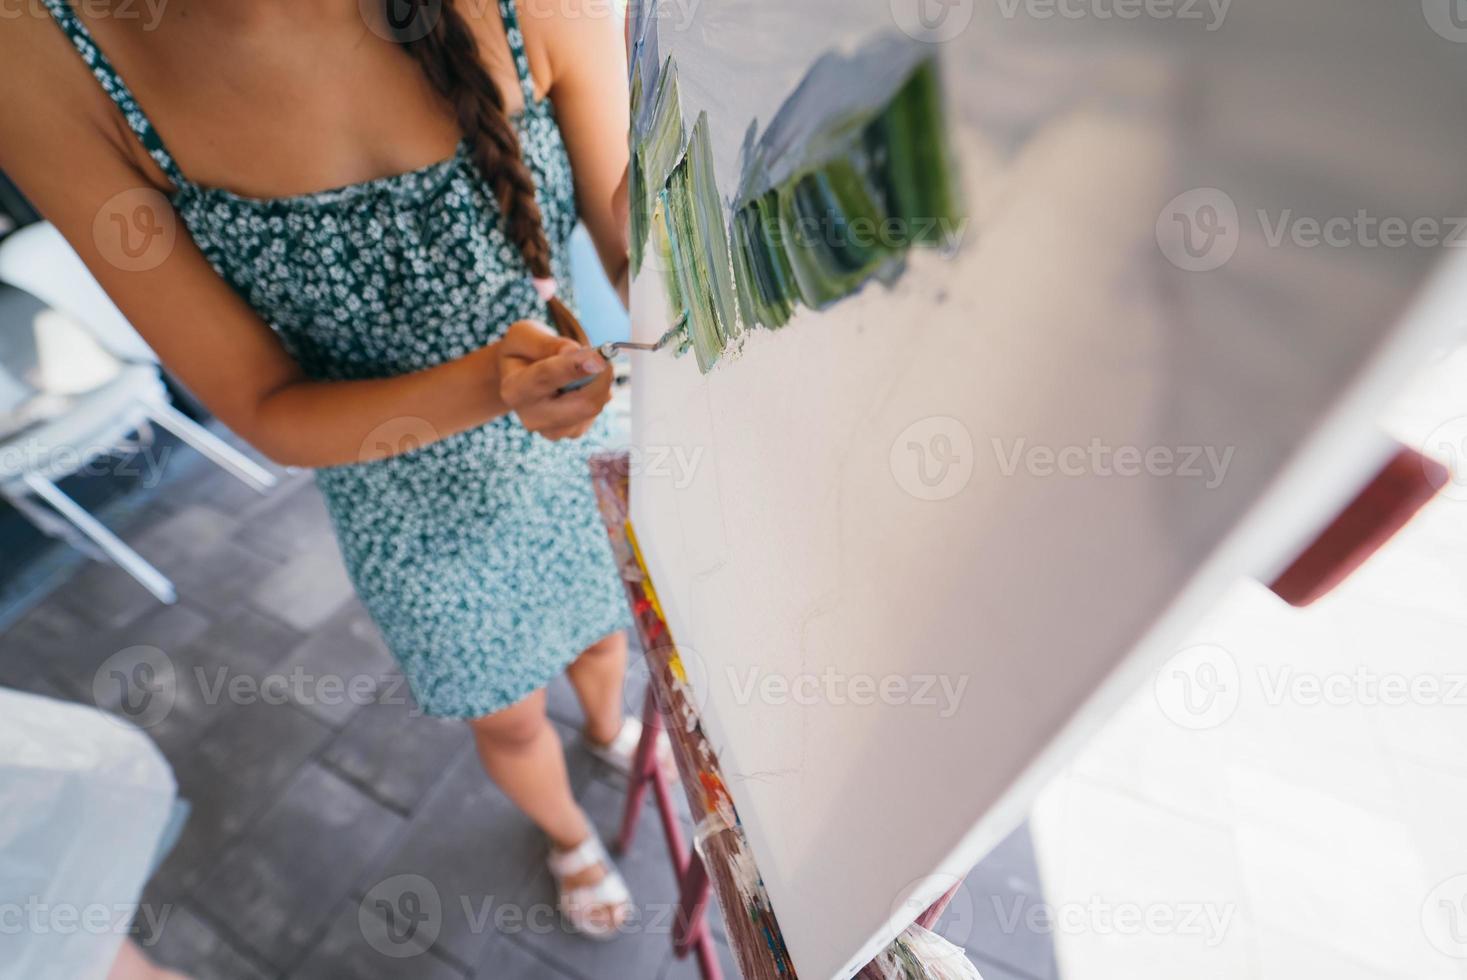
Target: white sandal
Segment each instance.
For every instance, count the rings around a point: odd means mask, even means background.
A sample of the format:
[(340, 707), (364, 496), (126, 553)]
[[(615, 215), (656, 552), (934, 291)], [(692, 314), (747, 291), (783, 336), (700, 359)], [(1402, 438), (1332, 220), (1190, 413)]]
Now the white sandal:
[[(644, 731), (644, 726), (638, 718), (629, 715), (624, 720), (623, 725), (611, 742), (604, 745), (598, 744), (588, 737), (584, 739), (592, 754), (622, 774), (630, 776), (635, 763), (636, 752)], [(658, 763), (669, 782), (677, 783), (679, 779), (678, 772), (667, 733), (663, 730), (658, 736), (656, 751)]]
[[(597, 941), (606, 941), (616, 937), (629, 920), (633, 911), (630, 892), (598, 836), (593, 832), (581, 845), (569, 851), (551, 850), (547, 863), (559, 890), (559, 910), (566, 922), (576, 931)], [(565, 885), (566, 880), (598, 866), (605, 868), (606, 875), (595, 884), (570, 888)]]

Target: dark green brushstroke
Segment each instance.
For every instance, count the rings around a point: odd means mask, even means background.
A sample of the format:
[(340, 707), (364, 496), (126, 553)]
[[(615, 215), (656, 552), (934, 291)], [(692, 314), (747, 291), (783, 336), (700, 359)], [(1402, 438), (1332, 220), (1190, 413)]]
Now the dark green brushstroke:
[(662, 195), (672, 260), (668, 276), (688, 315), (688, 334), (701, 371), (707, 373), (739, 332), (729, 244), (715, 182), (706, 111), (696, 121), (683, 159), (675, 166)]
[[(949, 247), (963, 220), (957, 178), (948, 141), (938, 66), (929, 47), (894, 37), (882, 37), (852, 55), (828, 54), (817, 61), (759, 138), (754, 124), (745, 139), (739, 186), (726, 227), (717, 193), (706, 113), (700, 115), (680, 161), (675, 158), (683, 138), (674, 64), (668, 58), (656, 80), (634, 77), (634, 119), (638, 121), (632, 178), (633, 264), (639, 269), (648, 237), (665, 263), (667, 291), (674, 310), (687, 312), (690, 344), (705, 374), (744, 328), (784, 326), (799, 306), (821, 310), (854, 294), (872, 280), (895, 282), (912, 247)], [(636, 97), (655, 88), (655, 103), (650, 109)]]

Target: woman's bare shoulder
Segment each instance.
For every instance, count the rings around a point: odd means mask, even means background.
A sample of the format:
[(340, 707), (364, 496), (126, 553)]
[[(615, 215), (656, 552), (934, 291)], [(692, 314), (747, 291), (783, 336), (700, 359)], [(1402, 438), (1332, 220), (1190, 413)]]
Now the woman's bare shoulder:
[(625, 33), (625, 0), (518, 0), (519, 17), (528, 52), (538, 81), (542, 64), (547, 72), (550, 88), (573, 67), (623, 46)]
[(0, 157), (9, 158), (12, 167), (15, 156), (41, 153), (104, 154), (132, 159), (124, 137), (125, 123), (70, 41), (39, 2), (20, 5), (22, 13), (7, 21), (0, 33), (0, 60), (7, 68), (0, 75)]

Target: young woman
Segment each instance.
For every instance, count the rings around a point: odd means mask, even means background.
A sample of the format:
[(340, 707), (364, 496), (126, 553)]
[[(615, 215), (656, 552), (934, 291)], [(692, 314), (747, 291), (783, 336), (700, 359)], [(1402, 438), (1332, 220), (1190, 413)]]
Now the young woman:
[[(624, 763), (638, 732), (620, 708), (626, 656), (624, 602), (584, 468), (612, 382), (603, 360), (536, 323), (563, 319), (568, 293), (566, 241), (578, 217), (587, 225), (613, 282), (626, 286), (625, 226), (612, 201), (626, 169), (628, 114), (623, 24), (598, 0), (393, 0), (170, 0), (162, 5), (37, 0), (0, 29), (0, 164), (69, 241), (165, 364), (231, 428), (279, 463), (315, 468), (352, 578), (428, 714), (468, 719), (486, 771), (548, 836), (564, 914), (575, 928), (604, 939), (627, 919), (630, 897), (572, 793), (559, 739), (545, 717), (545, 684), (564, 669), (585, 707), (587, 741)], [(570, 381), (592, 383), (560, 395)]]

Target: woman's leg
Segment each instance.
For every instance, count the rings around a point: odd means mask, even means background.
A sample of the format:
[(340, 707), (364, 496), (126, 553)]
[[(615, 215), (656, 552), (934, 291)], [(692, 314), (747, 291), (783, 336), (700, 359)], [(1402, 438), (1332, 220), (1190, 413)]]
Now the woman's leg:
[[(470, 722), (479, 756), (488, 775), (521, 810), (547, 834), (556, 850), (570, 851), (586, 841), (595, 832), (573, 795), (561, 740), (545, 714), (546, 695), (543, 689), (508, 709)], [(596, 885), (611, 869), (597, 865), (567, 879), (562, 884), (569, 888)], [(595, 919), (620, 925), (628, 916), (627, 908), (607, 908), (591, 915)]]
[(488, 775), (523, 812), (546, 833), (557, 848), (570, 849), (583, 842), (591, 832), (589, 822), (573, 796), (561, 740), (546, 716), (546, 697), (543, 689), (509, 708), (470, 722), (479, 756)]
[(620, 731), (624, 720), (624, 703), (623, 698), (628, 652), (627, 638), (624, 632), (618, 632), (604, 638), (582, 652), (567, 670), (567, 675), (582, 706), (586, 720), (585, 735), (594, 743), (604, 745), (610, 743)]

